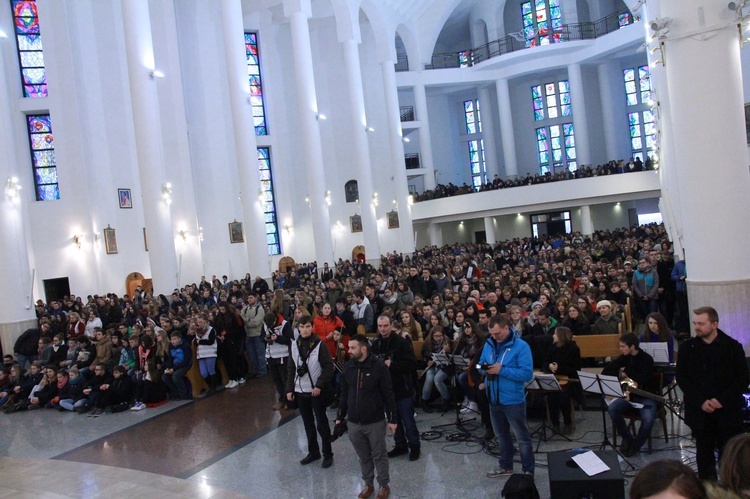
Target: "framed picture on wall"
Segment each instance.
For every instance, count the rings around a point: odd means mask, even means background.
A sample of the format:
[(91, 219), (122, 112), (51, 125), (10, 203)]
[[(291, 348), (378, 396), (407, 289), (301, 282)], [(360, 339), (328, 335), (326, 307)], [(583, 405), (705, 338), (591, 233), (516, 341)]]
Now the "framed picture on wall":
[(387, 213), (387, 221), (388, 229), (395, 229), (400, 227), (399, 222), (399, 217), (398, 213), (394, 210), (393, 210)]
[(356, 214), (352, 216), (350, 216), (350, 229), (352, 233), (361, 232), (363, 231), (361, 215)]
[(244, 243), (243, 227), (242, 222), (239, 222), (235, 220), (228, 224), (229, 230), (230, 239), (230, 243), (234, 244), (237, 243)]
[(109, 226), (103, 230), (105, 247), (106, 254), (117, 254), (118, 250), (115, 230)]
[(122, 188), (123, 189), (118, 189), (118, 193), (119, 207), (122, 209), (132, 209), (132, 203), (131, 190)]

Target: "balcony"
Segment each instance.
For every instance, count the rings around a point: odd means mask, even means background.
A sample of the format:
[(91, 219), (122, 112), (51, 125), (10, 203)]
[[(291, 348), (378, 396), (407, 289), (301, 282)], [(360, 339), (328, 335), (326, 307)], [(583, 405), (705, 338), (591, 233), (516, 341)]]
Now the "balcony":
[(400, 112), (400, 122), (412, 122), (416, 120), (413, 106), (402, 106), (399, 108)]
[(419, 154), (404, 154), (406, 169), (409, 170), (417, 169), (421, 167), (420, 162), (420, 158)]

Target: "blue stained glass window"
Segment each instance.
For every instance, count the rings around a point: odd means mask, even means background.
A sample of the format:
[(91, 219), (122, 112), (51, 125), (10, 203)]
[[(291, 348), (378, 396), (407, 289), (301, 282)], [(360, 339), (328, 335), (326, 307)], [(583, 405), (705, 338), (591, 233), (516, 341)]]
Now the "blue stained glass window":
[(472, 184), (477, 188), (486, 182), (486, 166), (484, 154), (484, 145), (483, 140), (474, 140), (468, 141), (469, 158), (470, 162), (470, 168), (472, 176)]
[(31, 153), (31, 158), (34, 177), (36, 197), (37, 201), (42, 201), (59, 199), (60, 195), (54, 149), (54, 138), (52, 132), (50, 114), (27, 116), (27, 127)]
[(564, 123), (561, 125), (553, 125), (536, 129), (537, 146), (540, 170), (542, 174), (552, 171), (556, 168), (565, 167), (574, 172), (577, 167), (576, 158), (574, 130), (572, 123)]
[(536, 85), (531, 87), (535, 121), (540, 121), (546, 118), (553, 119), (563, 116), (572, 116), (572, 111), (569, 84), (568, 80), (563, 80), (556, 82), (551, 82), (544, 85)]
[(249, 86), (251, 98), (251, 104), (253, 111), (253, 124), (256, 136), (263, 136), (268, 135), (268, 130), (265, 113), (263, 94), (263, 89), (260, 72), (260, 59), (258, 45), (258, 38), (257, 33), (249, 32), (245, 32), (245, 45)]
[(41, 36), (36, 1), (32, 0), (10, 0), (13, 11), (14, 24), (24, 97), (30, 98), (39, 97), (44, 97), (48, 95)]
[(269, 255), (274, 255), (281, 254), (280, 242), (277, 236), (278, 230), (278, 226), (272, 175), (270, 153), (270, 148), (266, 147), (257, 147), (258, 161), (258, 169), (261, 180), (262, 203), (266, 225), (267, 243)]
[(621, 13), (618, 17), (619, 27), (621, 28), (630, 24), (631, 24), (631, 17), (629, 12)]
[(526, 2), (521, 5), (521, 13), (523, 24), (523, 30), (526, 48), (539, 45), (546, 45), (563, 41), (562, 30), (563, 26), (562, 19), (562, 13), (559, 0), (534, 0), (533, 11), (531, 2)]
[(475, 134), (482, 131), (481, 124), (481, 118), (479, 110), (479, 100), (468, 100), (464, 102), (464, 115), (467, 134)]

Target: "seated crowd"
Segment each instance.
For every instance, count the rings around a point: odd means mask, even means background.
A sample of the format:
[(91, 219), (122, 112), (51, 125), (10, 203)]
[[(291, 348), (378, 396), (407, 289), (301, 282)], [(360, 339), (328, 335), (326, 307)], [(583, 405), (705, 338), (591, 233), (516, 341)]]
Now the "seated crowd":
[(561, 171), (532, 175), (528, 173), (523, 177), (503, 180), (495, 173), (493, 180), (483, 184), (477, 188), (466, 184), (459, 187), (451, 183), (447, 185), (439, 184), (434, 189), (426, 190), (421, 194), (411, 194), (414, 202), (430, 200), (459, 195), (521, 186), (532, 185), (576, 179), (650, 170), (654, 170), (654, 162), (648, 156), (645, 163), (638, 157), (630, 159), (627, 163), (623, 160), (616, 161), (614, 160), (594, 168), (589, 165), (584, 165), (572, 172), (565, 168)]
[[(638, 309), (649, 328), (640, 341), (672, 340), (669, 329), (674, 315), (675, 281), (669, 243), (663, 227), (654, 225), (598, 232), (585, 238), (579, 234), (507, 241), (495, 245), (469, 244), (424, 248), (412, 257), (389, 253), (382, 257), (379, 270), (365, 263), (339, 260), (333, 269), (326, 264), (319, 274), (315, 263), (302, 264), (273, 275), (273, 289), (260, 277), (231, 281), (225, 276), (176, 289), (170, 298), (137, 288), (133, 296), (67, 296), (48, 305), (38, 301), (36, 310), (40, 325), (19, 336), (14, 348), (15, 358), (7, 356), (0, 386), (0, 403), (6, 412), (47, 407), (100, 415), (106, 408), (142, 410), (148, 404), (198, 395), (202, 388), (187, 386), (185, 376), (195, 360), (210, 393), (222, 387), (217, 361), (221, 359), (228, 378), (227, 388), (235, 388), (250, 378), (270, 373), (280, 395), (274, 409), (284, 409), (285, 362), (290, 342), (298, 336), (296, 320), (305, 312), (314, 318), (314, 331), (326, 343), (333, 359), (340, 363), (347, 359), (347, 339), (358, 332), (374, 334), (378, 316), (392, 315), (394, 332), (412, 341), (420, 341), (424, 371), (421, 398), (426, 408), (436, 394), (443, 406), (448, 404), (447, 378), (453, 371), (433, 360), (432, 353), (450, 352), (470, 359), (481, 352), (490, 316), (506, 314), (512, 329), (531, 344), (536, 369), (572, 371), (562, 360), (574, 334), (617, 334), (621, 315), (628, 298), (647, 305)], [(458, 378), (468, 410), (476, 410), (478, 377), (464, 371)], [(563, 419), (568, 431), (573, 424), (563, 402)]]

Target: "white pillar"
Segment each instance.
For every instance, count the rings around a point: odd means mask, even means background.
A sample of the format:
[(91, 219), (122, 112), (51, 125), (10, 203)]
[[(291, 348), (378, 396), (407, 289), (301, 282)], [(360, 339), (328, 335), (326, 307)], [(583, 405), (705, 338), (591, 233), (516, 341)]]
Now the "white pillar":
[(746, 214), (750, 206), (747, 196), (750, 186), (747, 169), (748, 159), (743, 110), (744, 105), (739, 33), (733, 21), (735, 15), (721, 2), (706, 2), (702, 0), (657, 0), (661, 18), (672, 18), (671, 31), (664, 39), (665, 67), (672, 119), (668, 123), (660, 122), (661, 126), (673, 128), (675, 164), (664, 164), (665, 168), (673, 168), (679, 177), (688, 180), (679, 182), (680, 198), (688, 201), (681, 203), (684, 244), (688, 269), (688, 290), (691, 307), (711, 305), (719, 312), (720, 328), (744, 344), (747, 351), (750, 347), (750, 308), (746, 307), (750, 296), (750, 262), (739, 239), (750, 232), (750, 218)]
[[(616, 116), (613, 96), (618, 94), (613, 87), (612, 74), (614, 63), (603, 63), (598, 66), (598, 72), (602, 118), (602, 125), (604, 133), (606, 156), (607, 160), (616, 160), (622, 157), (618, 150), (617, 143), (617, 132), (619, 127), (614, 126), (617, 120), (624, 122), (626, 118), (625, 116)], [(576, 125), (575, 131), (576, 137), (576, 144), (578, 141), (578, 130)]]
[(592, 235), (594, 230), (593, 223), (591, 215), (590, 206), (588, 205), (584, 205), (580, 207), (581, 225), (582, 229), (581, 231), (583, 236), (587, 236)]
[(493, 179), (495, 174), (499, 174), (496, 139), (494, 121), (494, 115), (491, 97), (490, 86), (479, 87), (479, 97), (481, 116), (482, 134), (484, 145), (484, 152), (487, 178), (490, 183)]
[(291, 25), (292, 46), (297, 102), (301, 131), (301, 142), (307, 183), (310, 187), (309, 191), (315, 255), (320, 269), (326, 261), (330, 265), (334, 262), (330, 218), (328, 207), (325, 201), (325, 192), (331, 189), (326, 185), (322, 147), (319, 124), (316, 118), (318, 111), (316, 92), (313, 77), (314, 72), (308, 22), (312, 14), (309, 0), (298, 2), (284, 0), (284, 10), (286, 17), (290, 19)]
[(443, 239), (441, 227), (435, 222), (429, 222), (428, 225), (428, 230), (430, 245), (432, 246), (436, 246), (439, 248), (443, 246)]
[(374, 190), (368, 140), (367, 121), (365, 109), (359, 53), (359, 42), (353, 39), (342, 42), (346, 79), (346, 90), (349, 102), (348, 109), (351, 121), (351, 136), (353, 149), (355, 153), (355, 166), (354, 170), (358, 183), (358, 189), (362, 213), (363, 235), (365, 248), (368, 261), (379, 262), (381, 254), (378, 233), (376, 209), (387, 205), (384, 199), (377, 208), (372, 202)]
[(399, 245), (397, 249), (400, 253), (412, 254), (415, 250), (415, 244), (413, 234), (411, 207), (408, 201), (409, 197), (408, 182), (405, 168), (403, 138), (400, 119), (399, 105), (394, 63), (387, 60), (381, 63), (385, 97), (385, 101), (391, 156), (392, 172), (397, 202), (397, 211), (399, 215), (399, 222), (398, 237)]
[(434, 189), (436, 185), (431, 140), (425, 85), (419, 83), (413, 87), (415, 103), (416, 119), (422, 124), (418, 131), (420, 144), (420, 167), (426, 170), (424, 177), (424, 185), (426, 190)]
[(518, 170), (515, 143), (513, 118), (509, 90), (509, 84), (507, 79), (501, 79), (496, 81), (496, 88), (500, 120), (500, 127), (502, 142), (505, 167), (505, 174), (506, 178), (515, 179), (518, 174)]
[(253, 277), (259, 275), (264, 278), (270, 277), (271, 273), (266, 238), (264, 211), (257, 194), (260, 188), (258, 166), (257, 145), (253, 123), (252, 107), (248, 101), (250, 96), (242, 19), (242, 6), (240, 0), (221, 0), (220, 11), (230, 99), (236, 158), (239, 177), (244, 226), (248, 270)]
[(165, 175), (162, 142), (162, 133), (156, 84), (161, 83), (159, 79), (148, 74), (156, 68), (151, 32), (151, 25), (148, 3), (136, 2), (122, 2), (125, 46), (126, 50), (137, 158), (149, 248), (149, 258), (155, 294), (169, 294), (178, 284), (178, 269), (175, 247), (175, 238), (170, 207), (163, 199), (162, 188), (168, 181)]
[(573, 116), (574, 133), (575, 137), (576, 160), (578, 167), (591, 164), (591, 153), (589, 140), (585, 93), (583, 86), (583, 78), (580, 64), (572, 64), (568, 66), (568, 78), (570, 89), (570, 93)]
[(486, 236), (486, 242), (492, 245), (496, 244), (496, 237), (494, 223), (494, 217), (484, 217), (484, 224)]

